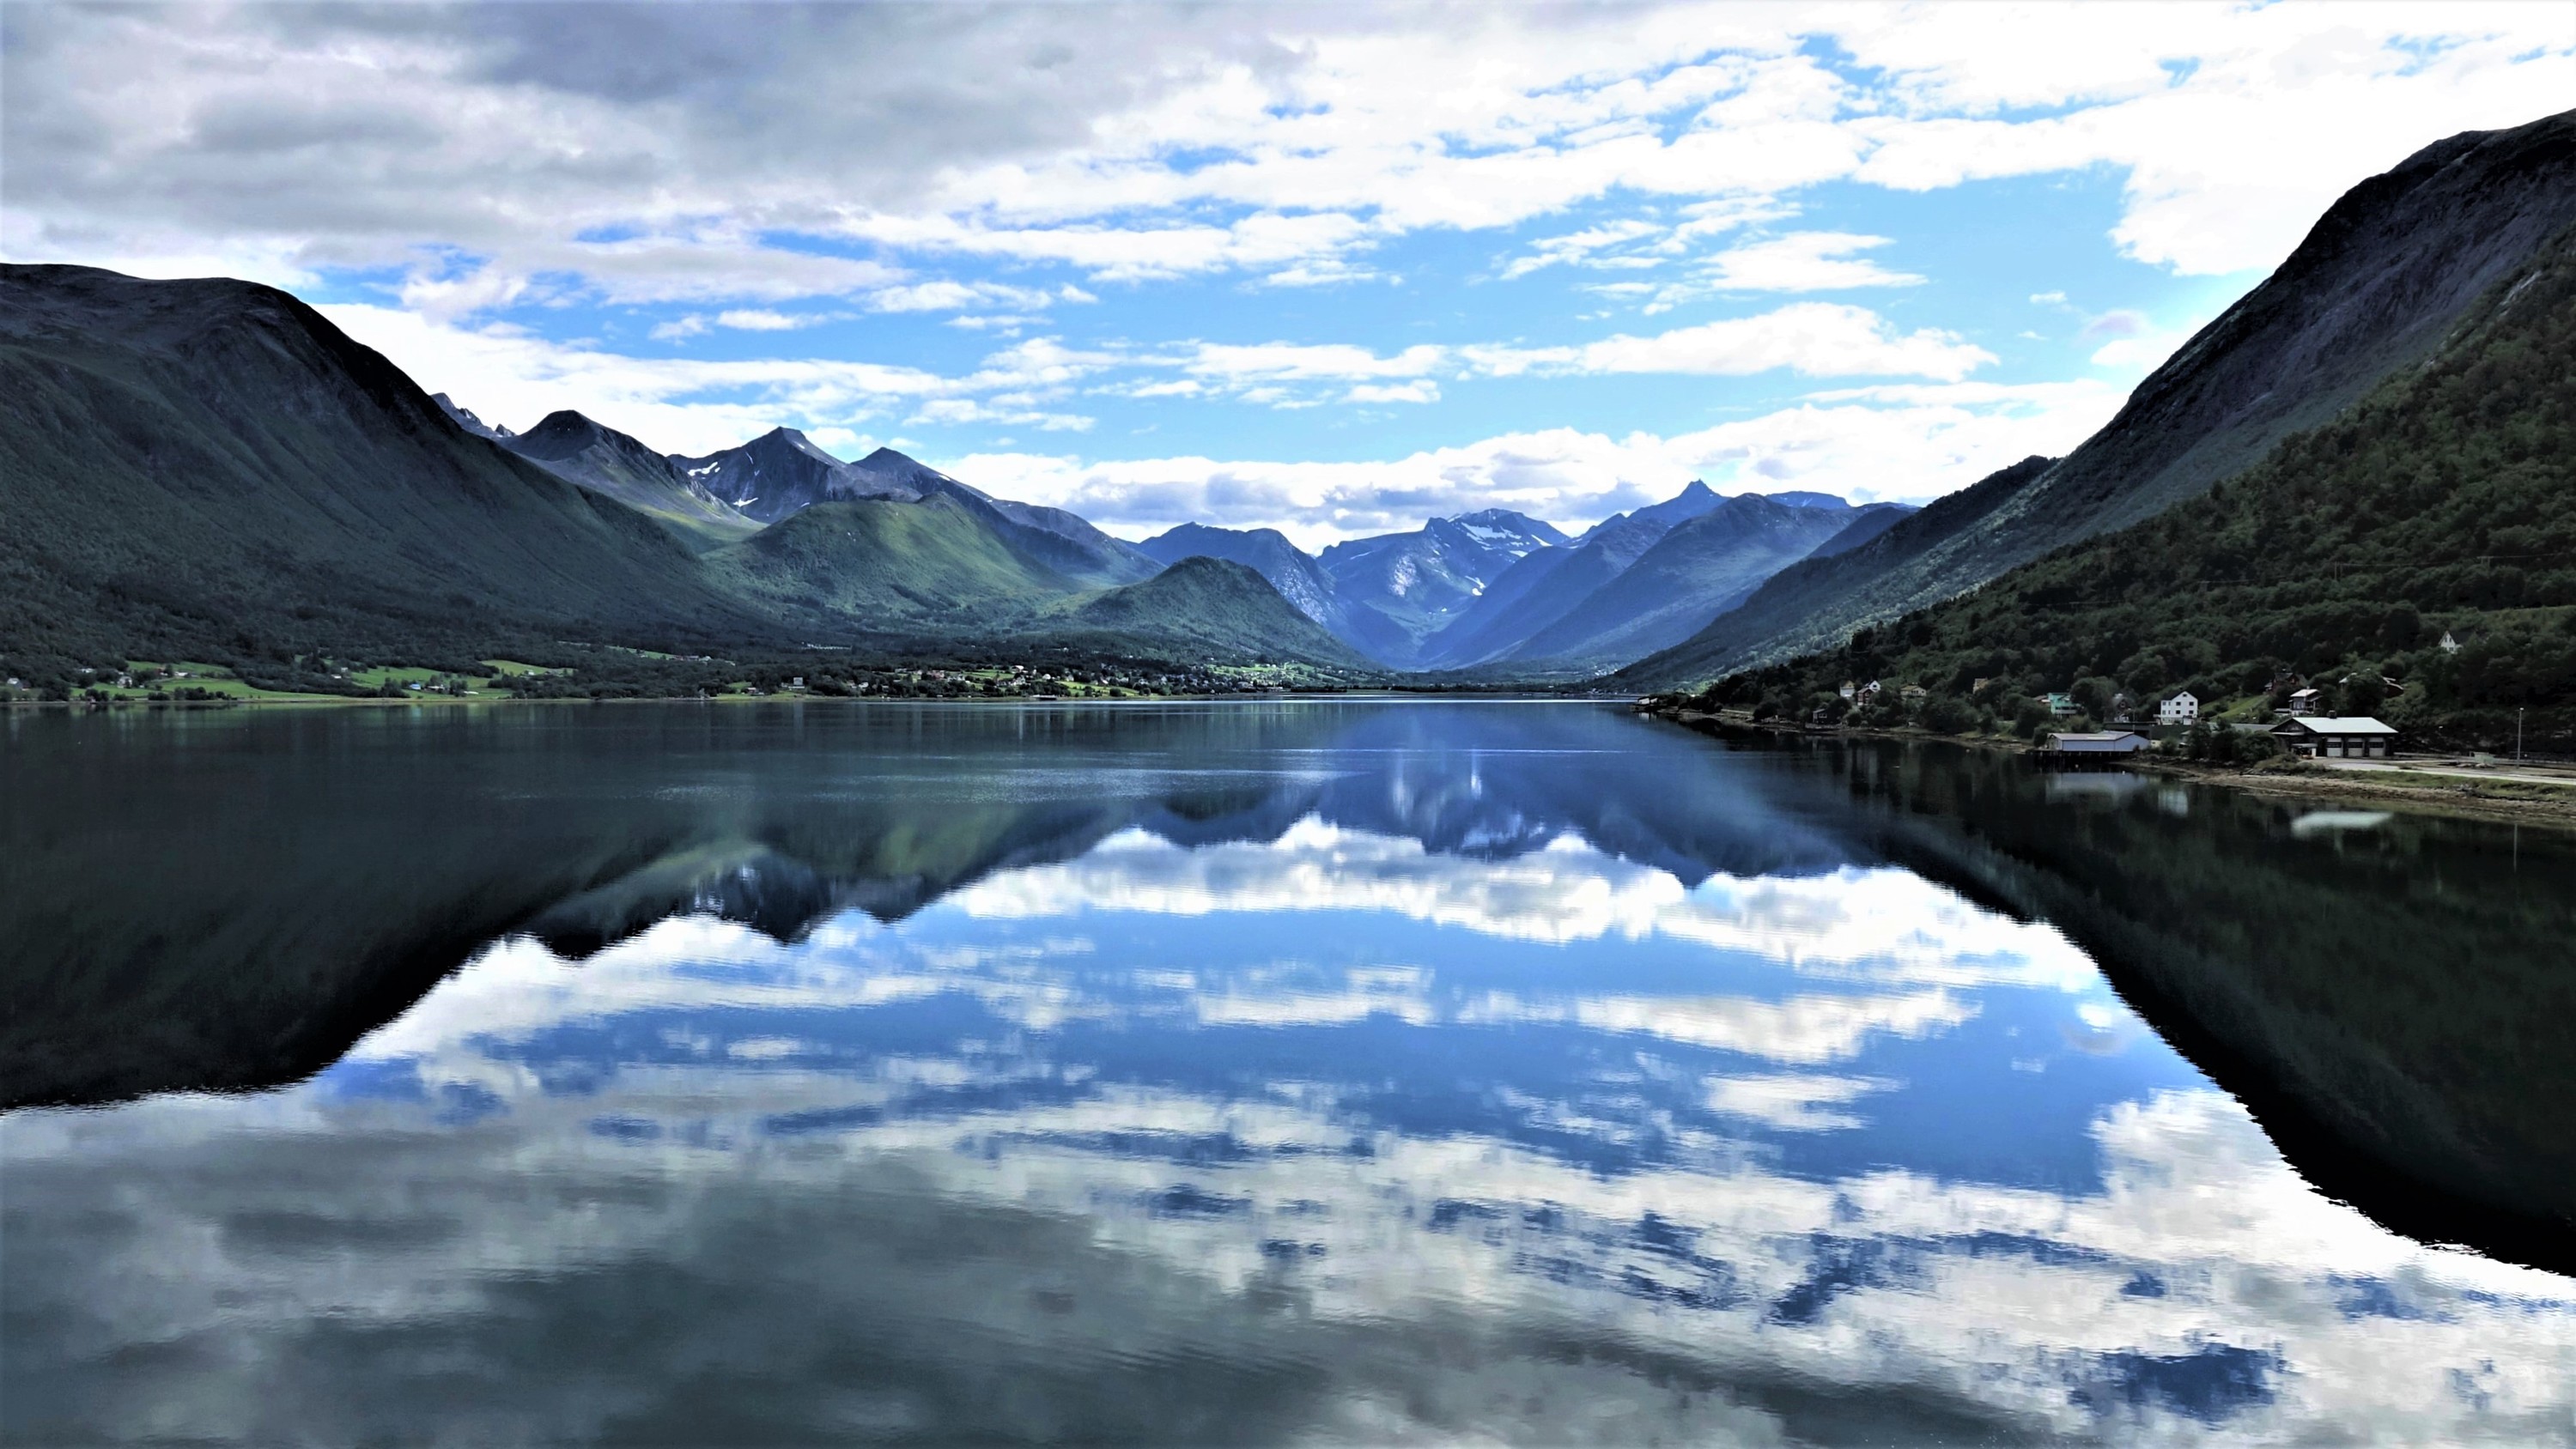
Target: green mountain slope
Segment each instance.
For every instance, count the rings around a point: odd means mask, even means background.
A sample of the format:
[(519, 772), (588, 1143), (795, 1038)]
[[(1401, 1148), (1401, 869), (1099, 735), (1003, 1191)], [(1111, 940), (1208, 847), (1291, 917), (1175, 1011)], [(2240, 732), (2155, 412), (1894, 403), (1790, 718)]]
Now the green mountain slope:
[[(1977, 592), (1857, 635), (1846, 649), (1722, 680), (1710, 699), (1804, 712), (1843, 678), (1917, 682), (1957, 702), (1942, 714), (1963, 723), (1977, 707), (2010, 715), (2018, 698), (2095, 679), (2087, 694), (2124, 690), (2141, 701), (2188, 688), (2209, 708), (2233, 699), (2248, 708), (2293, 674), (2328, 690), (2330, 707), (2382, 715), (2421, 742), (2506, 743), (2523, 708), (2534, 747), (2576, 748), (2576, 228), (2495, 289), (2432, 359), (2396, 375), (2331, 424), (2291, 437), (2246, 473), (2145, 523), (2068, 548), (1995, 579)], [(1980, 677), (1994, 681), (1972, 703), (1967, 696)]]
[(853, 623), (878, 632), (918, 632), (952, 623), (976, 630), (995, 628), (1043, 601), (1076, 592), (1076, 583), (1015, 551), (982, 515), (954, 497), (936, 493), (920, 501), (873, 499), (812, 504), (743, 541), (712, 552), (704, 559), (708, 575), (723, 588), (823, 628), (845, 628)]
[(1055, 641), (1110, 651), (1235, 663), (1297, 663), (1375, 674), (1377, 668), (1297, 609), (1251, 567), (1226, 560), (1194, 555), (1181, 560), (1149, 580), (1047, 603), (1021, 627), (1021, 632)]
[(1290, 604), (1253, 569), (1208, 558), (1187, 558), (1143, 582), (1089, 590), (1018, 548), (1024, 532), (973, 500), (943, 489), (914, 502), (880, 499), (812, 504), (749, 539), (706, 555), (707, 573), (721, 586), (818, 632), (846, 632), (855, 621), (885, 644), (918, 646), (938, 640), (1065, 647), (1181, 662), (1296, 663), (1362, 670), (1366, 662)]
[(1961, 593), (2052, 549), (2149, 518), (2251, 465), (2287, 434), (2324, 423), (2395, 371), (2421, 360), (2444, 341), (2464, 311), (2501, 279), (2524, 272), (2539, 246), (2576, 219), (2576, 111), (2505, 131), (2464, 133), (2433, 144), (2340, 197), (2282, 266), (2144, 380), (2112, 422), (2039, 476), (1991, 493), (1972, 521), (1928, 508), (1863, 549), (1793, 567), (1690, 641), (1614, 675), (1621, 687), (1667, 688), (1835, 645), (1853, 630)]
[(666, 529), (457, 427), (409, 378), (286, 293), (239, 281), (144, 282), (81, 266), (0, 266), (0, 653), (13, 673), (62, 676), (70, 664), (125, 655), (238, 662), (276, 677), (297, 654), (472, 657), (514, 638), (665, 642), (746, 637), (768, 625), (701, 579), (690, 552)]

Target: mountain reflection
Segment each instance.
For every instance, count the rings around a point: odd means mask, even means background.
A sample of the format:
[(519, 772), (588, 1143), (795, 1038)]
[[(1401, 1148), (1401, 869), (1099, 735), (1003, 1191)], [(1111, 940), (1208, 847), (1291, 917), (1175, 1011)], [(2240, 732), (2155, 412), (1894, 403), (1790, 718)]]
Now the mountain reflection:
[[(2136, 1016), (2058, 926), (1978, 903), (2014, 881), (1915, 873), (1928, 848), (1822, 771), (1580, 707), (1399, 705), (1135, 716), (1087, 744), (1088, 720), (1037, 750), (972, 717), (894, 749), (875, 731), (667, 761), (651, 790), (592, 785), (585, 818), (661, 823), (506, 930), (307, 1082), (258, 1096), (165, 1095), (104, 1110), (26, 1110), (7, 1118), (1, 1418), (12, 1439), (911, 1441), (2045, 1442), (2066, 1439), (2547, 1440), (2576, 1415), (2576, 1291), (2561, 1277), (2408, 1242), (2306, 1186), (2247, 1114)], [(531, 779), (464, 750), (441, 773), (472, 805)]]
[(1569, 832), (1683, 879), (1828, 870), (1852, 860), (1827, 801), (1773, 801), (1750, 775), (1690, 738), (1566, 707), (1296, 703), (1006, 709), (877, 706), (225, 716), (8, 719), (11, 805), (0, 826), (15, 869), (0, 877), (0, 936), (21, 943), (0, 1048), (0, 1103), (105, 1101), (157, 1090), (275, 1085), (316, 1071), (495, 937), (526, 932), (579, 956), (674, 915), (713, 913), (786, 939), (846, 908), (896, 920), (993, 871), (1072, 858), (1125, 829), (1184, 845), (1270, 840), (1306, 817), (1419, 841), (1427, 850), (1487, 859), (1529, 852)]

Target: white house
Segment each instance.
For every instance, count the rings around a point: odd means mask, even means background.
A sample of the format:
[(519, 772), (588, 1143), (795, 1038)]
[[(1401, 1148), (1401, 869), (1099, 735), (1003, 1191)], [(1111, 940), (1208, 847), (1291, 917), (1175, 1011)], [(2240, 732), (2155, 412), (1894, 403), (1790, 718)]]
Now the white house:
[(2292, 754), (2309, 757), (2344, 758), (2381, 758), (2393, 753), (2398, 731), (2375, 718), (2357, 717), (2296, 716), (2282, 720), (2271, 732)]
[(2190, 692), (2183, 692), (2161, 702), (2156, 719), (2159, 724), (2188, 726), (2197, 722), (2199, 702)]

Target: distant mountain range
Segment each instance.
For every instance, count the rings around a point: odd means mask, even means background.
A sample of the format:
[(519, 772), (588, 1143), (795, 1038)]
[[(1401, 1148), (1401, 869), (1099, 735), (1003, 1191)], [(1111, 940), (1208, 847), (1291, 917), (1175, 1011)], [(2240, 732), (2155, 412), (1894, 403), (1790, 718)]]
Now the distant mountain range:
[(1158, 560), (1202, 554), (1241, 562), (1259, 571), (1292, 603), (1358, 651), (1394, 668), (1479, 672), (1520, 679), (1581, 678), (1683, 640), (1782, 568), (1832, 546), (1850, 547), (1914, 510), (1901, 504), (1856, 508), (1838, 497), (1810, 493), (1724, 498), (1696, 480), (1671, 500), (1607, 519), (1578, 538), (1520, 513), (1497, 509), (1428, 522), (1423, 529), (1354, 540), (1308, 556), (1274, 530), (1232, 530), (1185, 524), (1140, 546)]
[[(441, 664), (567, 641), (673, 651), (850, 649), (919, 657), (1047, 648), (1195, 665), (1274, 664), (1353, 680), (1423, 670), (1460, 682), (1590, 682), (1628, 691), (1685, 686), (1833, 649), (2005, 576), (2136, 528), (2262, 465), (2433, 358), (2576, 224), (2576, 113), (2436, 143), (2341, 198), (2281, 268), (2151, 373), (2112, 422), (2063, 459), (2029, 457), (1921, 510), (1806, 493), (1724, 496), (1700, 483), (1575, 536), (1516, 511), (1480, 510), (1306, 554), (1279, 532), (1188, 525), (1130, 544), (1068, 511), (997, 498), (889, 448), (846, 462), (784, 427), (717, 454), (677, 457), (567, 410), (516, 434), (428, 393), (288, 294), (238, 281), (155, 282), (73, 266), (0, 266), (0, 665), (54, 681), (125, 658), (210, 659), (275, 679), (328, 656)], [(1986, 602), (2035, 611), (2056, 595), (2014, 584)], [(2029, 638), (2028, 620), (1994, 620), (1994, 632)]]
[(843, 464), (786, 429), (709, 458), (671, 458), (573, 411), (514, 435), (426, 392), (301, 302), (277, 290), (237, 281), (146, 281), (83, 267), (0, 267), (0, 656), (12, 675), (61, 680), (132, 657), (236, 664), (245, 677), (311, 688), (322, 658), (454, 664), (572, 641), (703, 652), (829, 646), (902, 655), (1044, 648), (1175, 663), (1301, 666), (1366, 679), (1374, 667), (1238, 564), (1172, 569), (1065, 511), (998, 500), (889, 449)]
[(1063, 510), (1001, 499), (888, 448), (845, 462), (784, 427), (717, 454), (675, 456), (568, 409), (516, 434), (412, 383), (292, 296), (243, 282), (148, 282), (75, 266), (12, 266), (0, 272), (0, 358), (18, 405), (0, 409), (1, 578), (0, 651), (22, 675), (130, 658), (211, 659), (308, 686), (319, 659), (475, 660), (529, 641), (582, 641), (698, 651), (819, 644), (913, 654), (1052, 646), (1184, 663), (1301, 665), (1349, 673), (1434, 668), (1573, 678), (1681, 639), (1779, 569), (1900, 508), (1858, 509), (1823, 495), (1722, 499), (1702, 485), (1571, 538), (1549, 522), (1491, 509), (1304, 553), (1275, 531), (1186, 526), (1132, 545)]

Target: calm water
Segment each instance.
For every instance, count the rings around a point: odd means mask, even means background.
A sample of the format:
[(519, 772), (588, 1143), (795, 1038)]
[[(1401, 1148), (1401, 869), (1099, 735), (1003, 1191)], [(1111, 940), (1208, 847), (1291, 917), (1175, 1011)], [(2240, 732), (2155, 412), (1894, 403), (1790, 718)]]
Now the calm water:
[(1935, 749), (1737, 747), (1596, 705), (1295, 703), (1128, 707), (777, 706), (10, 718), (0, 722), (0, 951), (12, 1008), (0, 1044), (0, 1436), (14, 1443), (1111, 1441), (1395, 1443), (2576, 1442), (2576, 1281), (2513, 1260), (2568, 1266), (2576, 864), (2561, 836), (2270, 803), (2118, 778), (2046, 781), (2002, 760)]

